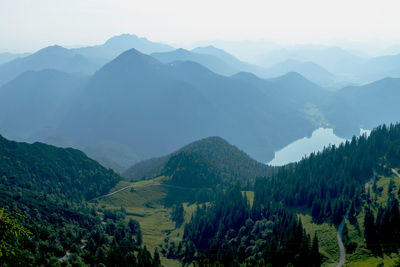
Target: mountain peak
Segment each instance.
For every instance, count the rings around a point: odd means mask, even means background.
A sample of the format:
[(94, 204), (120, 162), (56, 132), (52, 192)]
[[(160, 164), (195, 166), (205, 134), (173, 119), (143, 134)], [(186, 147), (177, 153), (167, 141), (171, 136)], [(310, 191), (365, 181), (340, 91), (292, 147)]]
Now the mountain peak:
[(51, 45), (53, 46), (48, 46), (37, 51), (34, 55), (37, 54), (54, 53), (64, 53), (69, 52), (69, 50), (59, 45)]
[(137, 50), (133, 48), (130, 49), (122, 53), (113, 60), (107, 64), (105, 65), (120, 63), (118, 64), (125, 63), (134, 63), (135, 65), (139, 63), (161, 64), (158, 60), (152, 57), (142, 53)]
[(120, 35), (114, 36), (108, 39), (105, 43), (106, 45), (117, 44), (123, 42), (135, 41), (139, 39), (144, 39), (148, 40), (145, 38), (140, 38), (136, 35), (132, 34), (122, 34)]

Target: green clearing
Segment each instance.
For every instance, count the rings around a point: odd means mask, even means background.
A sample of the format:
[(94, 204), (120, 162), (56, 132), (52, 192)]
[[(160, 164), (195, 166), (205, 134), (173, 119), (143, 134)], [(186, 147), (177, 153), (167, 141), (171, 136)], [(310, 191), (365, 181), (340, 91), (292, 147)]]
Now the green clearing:
[[(356, 267), (367, 266), (394, 266), (395, 261), (397, 258), (397, 254), (385, 255), (382, 258), (373, 256), (366, 246), (363, 234), (364, 232), (364, 210), (362, 210), (357, 217), (358, 229), (355, 225), (351, 225), (347, 220), (346, 224), (350, 240), (357, 243), (357, 249), (351, 254), (347, 254), (345, 266)], [(335, 266), (335, 264), (339, 258), (339, 251), (337, 243), (337, 233), (336, 229), (333, 225), (325, 223), (321, 224), (314, 224), (310, 215), (304, 212), (298, 216), (301, 218), (303, 225), (307, 232), (312, 236), (316, 233), (319, 240), (320, 252), (325, 258), (325, 262), (322, 266)], [(373, 184), (368, 186), (370, 193), (371, 207), (376, 215), (378, 205), (384, 205), (385, 206), (390, 194), (395, 194), (396, 196), (400, 186), (400, 180), (395, 174), (387, 177), (383, 176), (378, 176), (376, 183), (377, 188), (376, 193), (372, 192)], [(394, 187), (392, 191), (388, 193), (388, 187), (391, 180), (394, 182)]]
[[(110, 209), (119, 209), (122, 207), (127, 211), (127, 219), (132, 218), (138, 221), (141, 226), (143, 237), (143, 242), (152, 253), (157, 246), (160, 251), (161, 246), (166, 238), (171, 242), (179, 242), (183, 236), (184, 224), (176, 230), (174, 223), (171, 219), (171, 209), (164, 206), (164, 201), (169, 191), (178, 192), (176, 188), (172, 189), (159, 185), (166, 178), (162, 177), (158, 177), (153, 179), (134, 182), (122, 181), (117, 184), (111, 191), (112, 192), (127, 186), (134, 186), (135, 190), (133, 191), (129, 188), (114, 195), (97, 200), (96, 202), (99, 207)], [(358, 228), (347, 222), (348, 233), (350, 240), (357, 243), (357, 249), (351, 254), (347, 254), (346, 265), (351, 267), (366, 266), (393, 266), (397, 256), (395, 254), (389, 255), (384, 255), (383, 258), (374, 257), (366, 247), (363, 235), (364, 210), (357, 216)], [(316, 233), (318, 237), (320, 246), (320, 252), (324, 257), (324, 262), (323, 266), (334, 267), (339, 258), (339, 249), (337, 243), (337, 232), (335, 226), (327, 223), (319, 224), (313, 223), (310, 215), (306, 211), (302, 211), (299, 216), (308, 234), (312, 236)], [(377, 190), (375, 194), (372, 189), (373, 185), (369, 185), (371, 206), (376, 213), (377, 209), (375, 203), (385, 205), (389, 195), (388, 188), (391, 179), (394, 181), (394, 188), (391, 194), (396, 194), (400, 187), (400, 180), (397, 176), (393, 175), (388, 177), (379, 176), (376, 182)], [(185, 223), (189, 221), (196, 209), (196, 205), (189, 205), (187, 202), (183, 203), (185, 214)], [(180, 261), (162, 258), (162, 263), (166, 266), (181, 266)], [(242, 193), (246, 195), (251, 206), (254, 198), (254, 191), (243, 191)]]
[[(358, 244), (357, 249), (351, 254), (347, 256), (347, 261), (346, 266), (356, 267), (361, 266), (394, 266), (395, 261), (398, 255), (394, 254), (388, 255), (383, 255), (383, 257), (377, 257), (373, 256), (366, 246), (363, 234), (364, 232), (364, 220), (365, 214), (363, 209), (357, 217), (357, 221), (359, 226), (360, 232), (357, 231), (356, 228), (348, 223), (347, 224), (350, 239)], [(400, 187), (400, 180), (396, 175), (392, 175), (387, 177), (383, 176), (378, 176), (376, 182), (376, 192), (373, 192), (373, 184), (369, 185), (366, 189), (370, 191), (370, 198), (371, 202), (370, 206), (374, 212), (375, 217), (377, 213), (377, 209), (378, 205), (386, 206), (386, 204), (390, 194), (396, 195)], [(392, 191), (388, 192), (389, 183), (392, 179), (394, 183), (394, 187)]]
[(335, 264), (339, 258), (339, 248), (337, 242), (337, 232), (335, 226), (327, 223), (319, 224), (313, 223), (311, 215), (307, 214), (298, 214), (306, 231), (312, 238), (316, 233), (318, 238), (320, 249), (319, 249), (324, 258), (324, 262), (323, 266), (335, 266)]
[[(162, 181), (163, 177), (159, 177), (154, 179), (135, 182), (122, 181), (115, 186), (111, 191), (112, 192), (127, 186), (134, 186), (135, 192), (129, 188), (110, 196), (102, 198), (97, 201), (99, 207), (110, 209), (119, 209), (122, 207), (127, 211), (127, 219), (132, 218), (138, 221), (141, 227), (143, 238), (143, 243), (152, 253), (157, 246), (160, 252), (160, 246), (164, 243), (164, 239), (168, 237), (170, 241), (179, 241), (182, 236), (184, 227), (183, 225), (179, 228), (175, 230), (175, 225), (170, 218), (170, 214), (171, 210), (163, 206), (163, 200), (168, 192), (168, 188), (158, 185)], [(188, 206), (185, 202), (184, 206), (185, 210), (185, 220), (189, 220), (194, 210), (195, 206)], [(162, 257), (162, 263), (166, 266), (181, 266), (180, 262)]]
[[(170, 242), (178, 243), (182, 239), (185, 223), (190, 220), (197, 207), (195, 204), (190, 205), (186, 201), (183, 205), (185, 212), (185, 222), (179, 228), (175, 229), (175, 224), (171, 219), (171, 209), (164, 206), (164, 201), (170, 189), (174, 192), (178, 192), (176, 188), (170, 188), (159, 185), (166, 178), (162, 177), (158, 177), (153, 179), (133, 182), (123, 181), (120, 182), (110, 191), (113, 192), (128, 186), (134, 186), (134, 191), (128, 188), (113, 195), (102, 198), (94, 202), (99, 207), (109, 209), (117, 209), (124, 208), (127, 213), (127, 219), (132, 218), (138, 221), (141, 227), (143, 238), (143, 244), (147, 247), (149, 251), (153, 252), (156, 247), (160, 250), (166, 239)], [(162, 257), (162, 263), (166, 266), (181, 266), (180, 261), (169, 259)], [(246, 195), (251, 206), (254, 198), (254, 191), (242, 191)]]

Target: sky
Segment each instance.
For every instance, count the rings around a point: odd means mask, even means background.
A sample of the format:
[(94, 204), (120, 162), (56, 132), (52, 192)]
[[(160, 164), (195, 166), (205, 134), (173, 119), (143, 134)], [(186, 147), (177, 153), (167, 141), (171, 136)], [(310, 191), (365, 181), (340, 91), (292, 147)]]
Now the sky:
[(48, 45), (57, 44), (65, 46), (99, 44), (111, 37), (123, 33), (132, 33), (152, 40), (175, 44), (189, 43), (199, 40), (264, 40), (286, 44), (309, 43), (319, 44), (356, 43), (386, 45), (400, 44), (400, 0), (242, 0), (143, 0), (139, 1), (117, 0), (0, 0), (0, 51), (20, 52), (25, 51), (31, 52)]

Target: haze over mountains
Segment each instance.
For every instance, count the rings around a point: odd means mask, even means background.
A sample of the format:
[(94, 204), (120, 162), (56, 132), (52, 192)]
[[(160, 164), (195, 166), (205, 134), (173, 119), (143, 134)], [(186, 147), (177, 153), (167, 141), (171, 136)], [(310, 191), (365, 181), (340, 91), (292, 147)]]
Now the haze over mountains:
[[(398, 78), (384, 79), (385, 75), (397, 76), (396, 66), (399, 62), (396, 56), (365, 59), (341, 49), (319, 49), (290, 52), (282, 51), (258, 58), (257, 62), (265, 62), (263, 67), (241, 61), (223, 50), (210, 46), (199, 47), (192, 50), (179, 49), (132, 35), (115, 36), (102, 45), (70, 49), (57, 46), (48, 47), (28, 56), (18, 58), (0, 65), (0, 131), (7, 137), (31, 142), (39, 140), (53, 144), (80, 148), (105, 165), (121, 171), (139, 160), (168, 154), (191, 142), (211, 136), (220, 136), (258, 160), (264, 162), (271, 160), (274, 152), (296, 139), (311, 135), (312, 131), (320, 127), (332, 127), (336, 133), (343, 137), (348, 137), (359, 132), (360, 127), (371, 128), (381, 123), (396, 122), (400, 111), (396, 98), (400, 92)], [(347, 87), (331, 92), (320, 85), (341, 84), (340, 79), (348, 74), (352, 69), (354, 74), (348, 81), (375, 79), (382, 79), (367, 85)], [(361, 78), (363, 74), (374, 73), (374, 77)]]

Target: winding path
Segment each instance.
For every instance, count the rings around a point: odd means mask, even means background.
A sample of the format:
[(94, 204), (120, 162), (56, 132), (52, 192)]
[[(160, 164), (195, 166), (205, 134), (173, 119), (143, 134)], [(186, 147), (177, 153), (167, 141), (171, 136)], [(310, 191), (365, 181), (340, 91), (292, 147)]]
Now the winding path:
[(127, 186), (110, 193), (103, 195), (97, 197), (90, 200), (89, 201), (89, 202), (92, 201), (102, 198), (114, 195), (115, 194), (125, 190), (129, 188), (141, 188), (153, 186), (160, 186), (172, 188), (185, 190), (198, 189), (200, 188), (193, 188), (177, 186), (173, 185), (157, 183), (153, 183), (155, 184), (151, 184), (141, 185), (142, 186), (135, 185)]
[[(343, 219), (338, 228), (337, 236), (338, 244), (340, 252), (340, 258), (338, 264), (337, 263), (336, 267), (341, 267), (345, 264), (346, 260), (346, 253), (342, 238), (342, 234), (344, 226), (348, 217), (348, 216), (350, 209), (351, 206), (349, 206), (345, 215)], [(375, 170), (373, 170), (373, 175), (371, 179), (364, 185), (365, 190), (367, 190), (370, 185), (374, 182), (376, 175), (377, 175)], [(400, 179), (400, 175), (393, 169), (391, 170), (399, 176)]]
[(396, 172), (396, 170), (392, 168), (393, 169), (391, 169), (394, 174), (398, 177), (400, 178), (400, 174), (399, 174), (397, 170)]
[(340, 258), (338, 264), (335, 266), (337, 267), (341, 267), (345, 264), (346, 258), (346, 253), (344, 245), (342, 239), (342, 232), (348, 215), (349, 209), (348, 210), (346, 214), (338, 228), (337, 238), (338, 240), (338, 244), (340, 252)]

